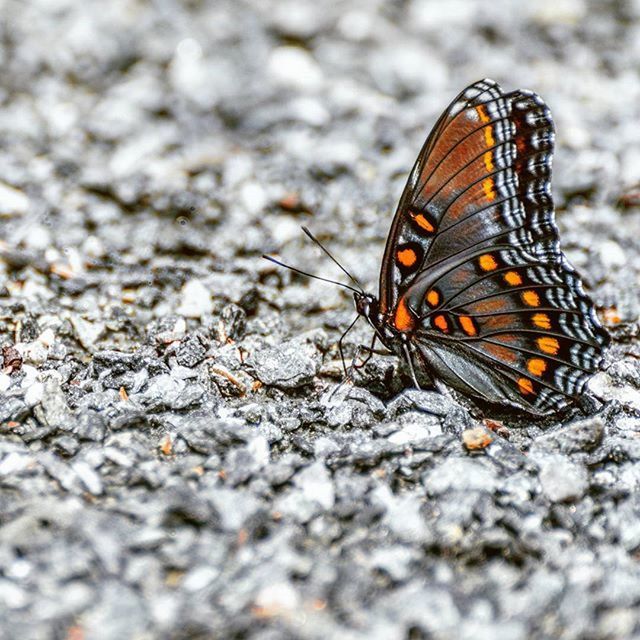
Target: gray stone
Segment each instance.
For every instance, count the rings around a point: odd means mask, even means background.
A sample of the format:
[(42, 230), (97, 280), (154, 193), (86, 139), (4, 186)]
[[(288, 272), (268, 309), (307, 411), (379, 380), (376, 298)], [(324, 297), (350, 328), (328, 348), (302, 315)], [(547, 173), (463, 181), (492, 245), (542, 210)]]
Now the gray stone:
[(395, 496), (387, 487), (381, 486), (376, 489), (373, 495), (374, 500), (385, 510), (384, 523), (400, 540), (407, 542), (416, 541), (424, 542), (430, 539), (431, 532), (421, 512), (424, 505), (423, 499), (413, 494)]
[(595, 417), (585, 420), (579, 421), (562, 426), (554, 432), (546, 434), (537, 439), (535, 445), (539, 446), (565, 454), (575, 453), (581, 451), (589, 452), (600, 445), (602, 441), (604, 433), (604, 423), (600, 417)]
[(568, 502), (579, 500), (585, 493), (588, 487), (587, 474), (585, 468), (580, 465), (570, 462), (565, 456), (547, 456), (540, 464), (540, 483), (543, 492), (551, 502)]
[[(418, 639), (561, 640), (632, 638), (640, 632), (640, 470), (639, 219), (640, 141), (636, 112), (640, 90), (639, 4), (574, 0), (535, 3), (411, 2), (176, 2), (101, 2), (9, 2), (0, 52), (4, 82), (0, 91), (0, 349), (8, 356), (0, 373), (0, 635), (4, 640), (200, 638), (394, 640)], [(506, 93), (525, 88), (538, 92), (550, 107), (557, 129), (552, 185), (562, 245), (613, 338), (602, 368), (581, 392), (579, 407), (541, 419), (448, 393), (421, 364), (417, 334), (410, 343), (422, 390), (414, 389), (409, 368), (398, 354), (376, 353), (360, 368), (374, 332), (363, 318), (341, 339), (355, 315), (351, 292), (261, 260), (261, 253), (340, 283), (355, 285), (298, 227), (303, 223), (368, 291), (377, 291), (383, 249), (396, 205), (421, 144), (445, 106), (481, 68), (495, 71)], [(465, 451), (460, 434), (471, 428), (491, 429), (490, 446)], [(455, 163), (477, 145), (470, 139), (447, 158)], [(440, 236), (456, 242), (472, 227)], [(351, 375), (344, 381), (339, 340)], [(454, 166), (445, 159), (440, 180)]]
[(177, 363), (185, 367), (193, 367), (200, 363), (204, 358), (206, 353), (206, 349), (199, 337), (195, 335), (187, 335), (181, 342), (176, 354)]
[(257, 378), (266, 385), (289, 389), (301, 387), (311, 383), (317, 371), (318, 364), (315, 350), (294, 341), (289, 341), (279, 346), (260, 349), (252, 354), (246, 364), (254, 371)]
[(490, 466), (479, 460), (460, 458), (453, 458), (441, 463), (423, 476), (423, 483), (428, 493), (435, 496), (444, 495), (453, 491), (468, 492), (480, 491), (492, 493), (498, 485), (499, 478)]
[(147, 607), (140, 596), (126, 585), (113, 580), (106, 583), (95, 603), (84, 616), (84, 626), (88, 635), (97, 640), (116, 640), (121, 637), (142, 635), (148, 627), (148, 618)]

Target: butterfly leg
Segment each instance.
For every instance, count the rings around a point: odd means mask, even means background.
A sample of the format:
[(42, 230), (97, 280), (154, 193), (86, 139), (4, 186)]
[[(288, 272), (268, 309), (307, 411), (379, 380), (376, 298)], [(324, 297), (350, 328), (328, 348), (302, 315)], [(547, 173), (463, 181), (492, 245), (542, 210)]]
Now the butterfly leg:
[(344, 344), (344, 340), (348, 334), (356, 324), (360, 317), (358, 314), (348, 327), (343, 333), (338, 341), (338, 348), (343, 368), (344, 373), (346, 378), (349, 378), (349, 372), (346, 365), (346, 361), (344, 355), (344, 350), (343, 346)]
[(414, 367), (410, 349), (408, 344), (405, 340), (402, 344), (404, 353), (409, 367), (414, 385), (416, 389), (420, 390), (422, 389), (417, 379)]
[(328, 400), (331, 401), (336, 393), (345, 385), (351, 382), (351, 371), (353, 367), (353, 364), (347, 369), (344, 353), (344, 340), (361, 316), (357, 315), (355, 318), (343, 333), (339, 339), (337, 344), (344, 373), (344, 378), (334, 389), (329, 396)]
[(375, 344), (378, 339), (377, 333), (374, 333), (370, 346), (360, 345), (359, 344), (358, 351), (361, 350), (367, 352), (367, 356), (360, 362), (358, 364), (357, 359), (359, 352), (353, 359), (351, 367), (357, 370), (363, 368), (371, 358), (373, 354), (384, 354), (387, 353), (379, 350), (375, 350)]
[[(344, 379), (338, 386), (331, 395), (330, 400), (335, 394), (335, 393), (345, 385), (353, 381), (353, 376), (354, 372), (364, 367), (374, 353), (379, 353), (385, 355), (386, 351), (375, 350), (375, 343), (378, 338), (377, 334), (374, 334), (371, 344), (369, 346), (359, 345), (348, 369), (347, 369), (342, 349), (342, 345), (339, 342), (339, 346), (345, 375)], [(359, 363), (358, 360), (361, 350), (367, 352), (367, 356)], [(351, 329), (355, 321), (354, 321), (347, 331)]]

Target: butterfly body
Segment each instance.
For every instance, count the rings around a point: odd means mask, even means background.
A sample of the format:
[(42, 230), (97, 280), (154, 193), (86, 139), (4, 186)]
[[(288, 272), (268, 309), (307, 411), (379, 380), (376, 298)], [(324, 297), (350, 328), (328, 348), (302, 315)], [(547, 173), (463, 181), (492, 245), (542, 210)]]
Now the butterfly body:
[(548, 109), (537, 95), (522, 90), (505, 94), (494, 81), (483, 80), (467, 87), (447, 108), (431, 132), (410, 175), (391, 227), (381, 268), (379, 297), (355, 293), (356, 310), (369, 321), (384, 346), (409, 361), (415, 371), (423, 372), (472, 397), (542, 415), (558, 411), (579, 397), (589, 376), (599, 367), (609, 337), (599, 324), (592, 302), (583, 290), (580, 279), (560, 250), (550, 190), (551, 162), (554, 140), (553, 123)]

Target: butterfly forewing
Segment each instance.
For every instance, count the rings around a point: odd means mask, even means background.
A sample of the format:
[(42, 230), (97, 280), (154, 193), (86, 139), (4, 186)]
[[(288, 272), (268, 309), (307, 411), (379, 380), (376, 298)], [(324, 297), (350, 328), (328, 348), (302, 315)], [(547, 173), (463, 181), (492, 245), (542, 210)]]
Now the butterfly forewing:
[(427, 207), (421, 194), (424, 194), (429, 175), (435, 171), (452, 149), (446, 146), (453, 132), (456, 143), (477, 127), (477, 123), (470, 121), (467, 110), (473, 105), (484, 102), (494, 102), (502, 93), (497, 84), (490, 80), (483, 80), (468, 87), (455, 98), (439, 119), (426, 141), (412, 170), (398, 207), (388, 238), (383, 260), (380, 278), (380, 301), (381, 311), (385, 313), (396, 306), (399, 288), (403, 283), (408, 273), (416, 273), (421, 267), (420, 257), (408, 269), (398, 254), (405, 248), (415, 249), (414, 243), (418, 242), (423, 250), (427, 249), (432, 237), (436, 235), (441, 216), (434, 205)]
[(496, 83), (485, 79), (467, 88), (447, 109), (428, 138), (413, 169), (394, 220), (385, 252), (380, 284), (381, 308), (388, 324), (410, 336), (412, 348), (422, 362), (456, 388), (486, 400), (510, 404), (539, 414), (560, 409), (580, 393), (586, 380), (598, 368), (607, 339), (577, 275), (560, 251), (550, 191), (551, 161), (555, 133), (549, 110), (537, 95), (522, 91), (504, 94)]

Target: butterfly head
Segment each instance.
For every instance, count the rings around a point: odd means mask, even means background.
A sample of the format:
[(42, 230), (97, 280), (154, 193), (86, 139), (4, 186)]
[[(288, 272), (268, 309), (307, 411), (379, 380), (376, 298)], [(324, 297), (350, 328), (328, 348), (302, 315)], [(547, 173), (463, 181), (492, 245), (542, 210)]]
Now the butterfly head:
[(365, 318), (372, 323), (378, 323), (379, 307), (378, 299), (374, 295), (366, 293), (354, 292), (354, 300), (357, 313)]

